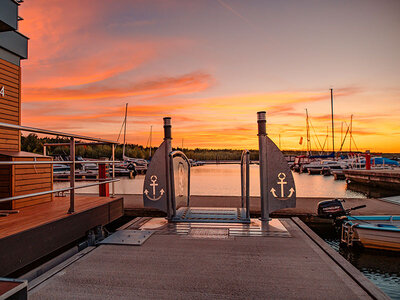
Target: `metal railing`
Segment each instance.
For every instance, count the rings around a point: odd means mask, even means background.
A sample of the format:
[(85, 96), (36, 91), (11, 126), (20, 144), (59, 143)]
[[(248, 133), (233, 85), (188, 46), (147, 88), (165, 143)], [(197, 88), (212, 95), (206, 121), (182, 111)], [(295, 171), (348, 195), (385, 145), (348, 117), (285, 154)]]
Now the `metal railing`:
[[(0, 165), (29, 165), (44, 164), (51, 165), (60, 163), (70, 165), (70, 187), (22, 195), (9, 197), (0, 199), (0, 203), (3, 202), (17, 200), (25, 198), (38, 196), (62, 192), (69, 191), (70, 195), (70, 206), (67, 213), (74, 213), (75, 209), (75, 190), (110, 183), (112, 183), (112, 197), (115, 197), (115, 187), (114, 183), (119, 180), (115, 178), (115, 163), (120, 161), (115, 161), (115, 147), (118, 143), (114, 141), (91, 137), (55, 131), (36, 128), (5, 123), (0, 122), (0, 128), (16, 129), (17, 130), (65, 137), (70, 138), (69, 148), (70, 147), (70, 161), (37, 161), (35, 157), (33, 161), (1, 161)], [(100, 182), (88, 184), (80, 186), (75, 186), (75, 164), (86, 164), (95, 163), (112, 164), (112, 176), (110, 180), (99, 179)], [(75, 139), (97, 142), (93, 145), (102, 144), (111, 144), (112, 148), (112, 160), (110, 161), (105, 160), (89, 161), (75, 161), (75, 149), (76, 145), (80, 145), (82, 143), (75, 143)], [(60, 143), (60, 145), (69, 145), (64, 143)], [(44, 148), (44, 153), (46, 156), (46, 148)]]
[(247, 150), (243, 150), (241, 157), (240, 165), (241, 169), (241, 207), (246, 209), (246, 218), (249, 219), (250, 217), (250, 206), (249, 202), (250, 194), (250, 152)]

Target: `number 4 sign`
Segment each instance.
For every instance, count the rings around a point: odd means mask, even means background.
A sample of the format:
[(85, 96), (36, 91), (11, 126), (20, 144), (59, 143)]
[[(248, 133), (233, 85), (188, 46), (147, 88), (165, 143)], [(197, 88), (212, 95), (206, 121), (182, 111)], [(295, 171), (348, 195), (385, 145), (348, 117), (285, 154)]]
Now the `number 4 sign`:
[(5, 89), (3, 85), (0, 90), (0, 94), (3, 98), (5, 95)]

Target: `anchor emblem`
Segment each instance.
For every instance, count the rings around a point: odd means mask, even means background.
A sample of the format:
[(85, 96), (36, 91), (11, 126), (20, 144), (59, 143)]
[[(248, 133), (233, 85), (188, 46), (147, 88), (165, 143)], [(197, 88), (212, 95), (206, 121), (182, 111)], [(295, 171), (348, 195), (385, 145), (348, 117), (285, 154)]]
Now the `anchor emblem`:
[(162, 189), (160, 190), (160, 194), (157, 198), (156, 195), (156, 188), (158, 185), (158, 183), (156, 183), (158, 179), (156, 175), (152, 175), (150, 178), (150, 181), (153, 182), (149, 185), (152, 187), (153, 197), (151, 197), (149, 196), (149, 192), (146, 188), (144, 192), (144, 193), (148, 199), (153, 200), (151, 201), (156, 201), (160, 199), (163, 195), (165, 191)]
[[(281, 194), (280, 198), (285, 198), (284, 189), (284, 185), (285, 185), (288, 183), (284, 181), (286, 177), (286, 174), (284, 173), (279, 173), (278, 176), (277, 176), (280, 181), (276, 183), (281, 186)], [(278, 197), (276, 193), (276, 190), (273, 188), (272, 187), (270, 191), (275, 198), (279, 198)], [(293, 195), (294, 191), (293, 187), (289, 189), (290, 194), (286, 197), (289, 198)]]

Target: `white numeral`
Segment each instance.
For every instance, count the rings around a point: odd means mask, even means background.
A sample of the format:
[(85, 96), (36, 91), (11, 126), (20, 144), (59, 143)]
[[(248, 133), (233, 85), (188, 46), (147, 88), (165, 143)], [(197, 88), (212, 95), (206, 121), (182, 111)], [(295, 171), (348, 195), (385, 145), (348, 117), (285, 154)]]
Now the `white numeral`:
[(3, 98), (5, 95), (5, 89), (3, 85), (0, 90), (0, 94)]

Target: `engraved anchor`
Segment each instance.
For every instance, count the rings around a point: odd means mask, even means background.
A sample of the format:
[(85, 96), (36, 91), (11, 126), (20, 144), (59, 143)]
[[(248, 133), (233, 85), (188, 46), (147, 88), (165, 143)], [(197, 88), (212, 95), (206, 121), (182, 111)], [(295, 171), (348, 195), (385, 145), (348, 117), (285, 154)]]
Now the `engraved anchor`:
[(152, 187), (153, 197), (151, 197), (149, 196), (149, 192), (146, 188), (144, 192), (147, 198), (153, 201), (157, 201), (158, 200), (163, 196), (164, 192), (164, 190), (162, 189), (160, 190), (160, 194), (157, 198), (156, 195), (156, 188), (158, 185), (158, 183), (156, 183), (158, 179), (156, 175), (152, 175), (150, 178), (150, 181), (153, 182), (149, 185)]
[[(288, 183), (284, 181), (286, 177), (286, 174), (284, 173), (279, 173), (278, 176), (279, 182), (277, 182), (281, 187), (281, 198), (283, 198), (285, 197), (284, 192), (284, 185), (285, 185)], [(276, 190), (273, 188), (272, 187), (270, 191), (274, 197), (277, 198)], [(288, 198), (289, 198), (293, 195), (294, 191), (293, 187), (289, 189), (290, 194), (289, 192)]]

